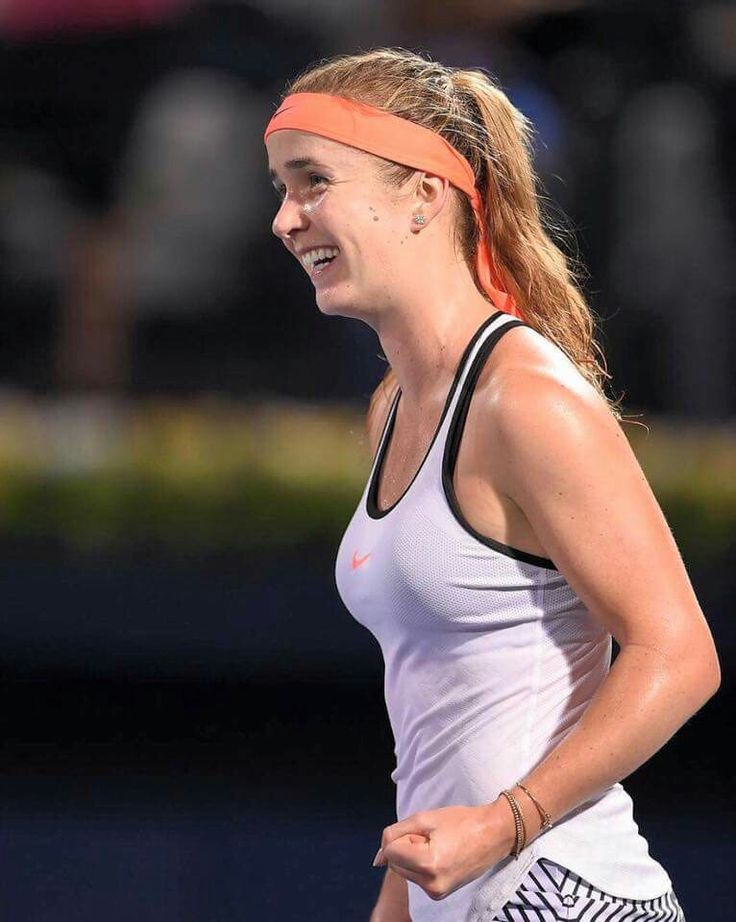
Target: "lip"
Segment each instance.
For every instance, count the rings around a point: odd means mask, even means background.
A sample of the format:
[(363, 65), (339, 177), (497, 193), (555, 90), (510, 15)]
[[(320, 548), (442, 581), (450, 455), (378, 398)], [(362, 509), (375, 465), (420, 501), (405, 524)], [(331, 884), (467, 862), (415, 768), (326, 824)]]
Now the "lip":
[(306, 253), (312, 250), (318, 249), (335, 248), (340, 249), (336, 244), (328, 243), (319, 243), (321, 244), (311, 245), (298, 250), (295, 249), (292, 251), (297, 258), (300, 259)]
[(334, 264), (341, 254), (338, 254), (338, 256), (322, 266), (316, 267), (312, 266), (308, 272), (310, 278), (316, 285), (316, 280), (319, 279), (333, 268)]
[(321, 249), (338, 249), (338, 256), (341, 255), (341, 248), (333, 244), (319, 244), (301, 248), (298, 250), (292, 250), (293, 254), (297, 259), (304, 270), (309, 276), (312, 279), (321, 274), (332, 265), (335, 259), (321, 267), (315, 269), (314, 264), (308, 269), (302, 264), (302, 257), (307, 253)]

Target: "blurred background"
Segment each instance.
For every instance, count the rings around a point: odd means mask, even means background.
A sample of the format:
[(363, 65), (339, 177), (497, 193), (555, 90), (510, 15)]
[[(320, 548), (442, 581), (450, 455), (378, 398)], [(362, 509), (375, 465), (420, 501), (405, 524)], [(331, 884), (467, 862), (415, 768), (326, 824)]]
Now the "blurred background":
[(721, 691), (664, 749), (625, 783), (637, 801), (637, 821), (674, 880), (689, 922), (728, 920), (735, 845), (729, 834), (733, 684), (736, 492), (735, 281), (736, 6), (715, 0), (495, 0), (197, 2), (193, 0), (1, 0), (0, 5), (0, 475), (2, 759), (0, 778), (0, 918), (5, 922), (312, 920), (367, 920), (384, 872), (370, 867), (383, 827), (394, 821), (393, 745), (383, 699), (381, 650), (340, 603), (332, 575), (337, 544), (363, 488), (370, 461), (362, 423), (368, 400), (385, 367), (375, 334), (359, 321), (323, 317), (314, 305), (310, 282), (269, 232), (276, 203), (268, 181), (261, 133), (289, 78), (320, 57), (382, 45), (406, 46), (456, 66), (488, 68), (536, 127), (536, 164), (553, 218), (570, 229), (589, 274), (585, 288), (623, 407), (649, 427), (624, 427), (670, 523), (720, 650), (725, 675)]

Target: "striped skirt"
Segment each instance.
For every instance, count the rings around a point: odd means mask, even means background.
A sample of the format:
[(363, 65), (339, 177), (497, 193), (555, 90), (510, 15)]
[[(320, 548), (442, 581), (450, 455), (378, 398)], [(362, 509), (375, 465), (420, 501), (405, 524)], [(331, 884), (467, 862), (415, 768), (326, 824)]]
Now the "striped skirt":
[(685, 917), (673, 892), (652, 900), (634, 900), (612, 896), (597, 889), (567, 869), (545, 858), (540, 858), (530, 869), (515, 895), (494, 918), (494, 922), (559, 922), (563, 920), (579, 922), (659, 922), (685, 922)]

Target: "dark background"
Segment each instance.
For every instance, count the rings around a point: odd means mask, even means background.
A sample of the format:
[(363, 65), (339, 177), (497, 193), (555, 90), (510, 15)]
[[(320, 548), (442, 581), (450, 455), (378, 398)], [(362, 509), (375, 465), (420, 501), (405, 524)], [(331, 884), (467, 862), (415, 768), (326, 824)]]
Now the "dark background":
[[(0, 9), (0, 405), (23, 394), (41, 407), (76, 408), (134, 405), (163, 395), (186, 401), (206, 392), (249, 403), (276, 398), (363, 408), (384, 367), (373, 332), (355, 321), (320, 317), (302, 274), (288, 264), (268, 228), (275, 205), (266, 175), (262, 130), (288, 78), (320, 56), (382, 44), (412, 47), (451, 64), (489, 68), (537, 127), (536, 162), (554, 218), (574, 233), (617, 392), (648, 419), (734, 431), (734, 92), (736, 19), (732, 5), (718, 2), (520, 3), (333, 3), (329, 0), (247, 3), (15, 1)], [(382, 696), (382, 663), (377, 643), (343, 610), (333, 582), (335, 543), (319, 540), (246, 554), (86, 549), (5, 537), (0, 577), (2, 728), (0, 859), (0, 918), (3, 922), (304, 920), (367, 920), (383, 872), (370, 867), (383, 827), (394, 821), (393, 746)], [(719, 647), (724, 670), (723, 689), (650, 762), (628, 779), (641, 829), (672, 876), (689, 922), (730, 920), (733, 847), (732, 764), (733, 540), (726, 551), (685, 560)]]

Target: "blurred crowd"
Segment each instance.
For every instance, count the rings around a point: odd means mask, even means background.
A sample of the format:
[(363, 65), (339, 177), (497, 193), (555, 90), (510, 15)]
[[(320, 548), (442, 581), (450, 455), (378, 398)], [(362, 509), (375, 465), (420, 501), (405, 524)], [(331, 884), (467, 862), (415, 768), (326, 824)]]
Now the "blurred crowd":
[(624, 407), (723, 421), (735, 412), (734, 250), (736, 166), (730, 154), (735, 134), (736, 6), (717, 0), (462, 0), (449, 4), (419, 0), (237, 0), (5, 0), (0, 9), (0, 387), (40, 392), (121, 394), (221, 392), (247, 398), (274, 395), (365, 401), (385, 368), (374, 333), (358, 321), (322, 317), (314, 305), (309, 282), (269, 232), (276, 203), (266, 173), (262, 130), (288, 80), (317, 58), (383, 45), (410, 47), (454, 66), (486, 68), (536, 126), (535, 157), (547, 211), (570, 252), (588, 267), (585, 293), (598, 318), (616, 393), (624, 392)]

